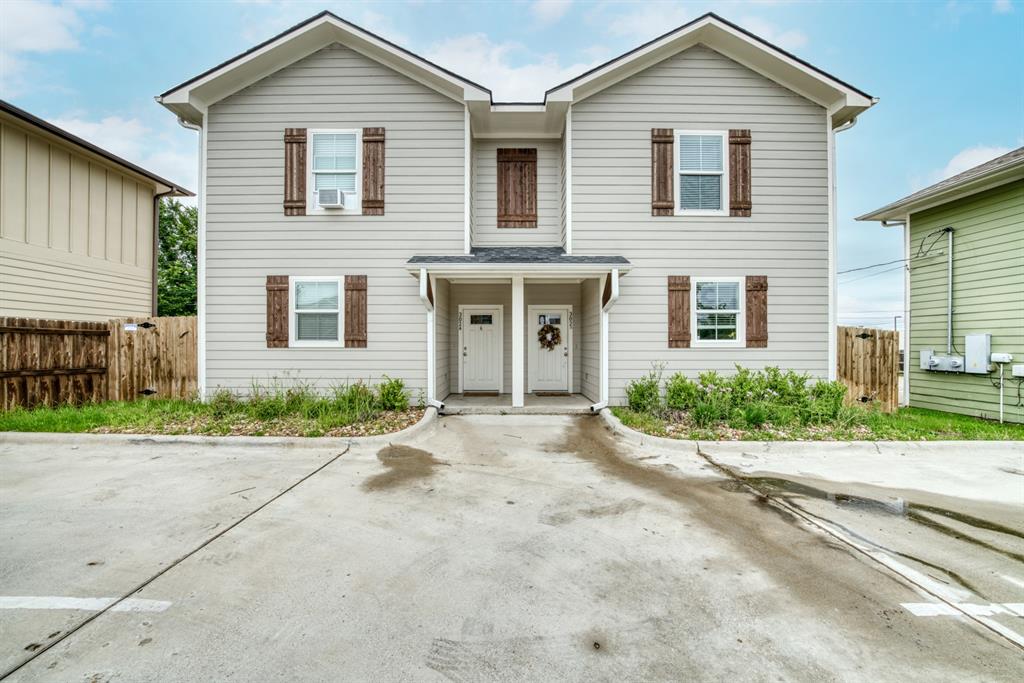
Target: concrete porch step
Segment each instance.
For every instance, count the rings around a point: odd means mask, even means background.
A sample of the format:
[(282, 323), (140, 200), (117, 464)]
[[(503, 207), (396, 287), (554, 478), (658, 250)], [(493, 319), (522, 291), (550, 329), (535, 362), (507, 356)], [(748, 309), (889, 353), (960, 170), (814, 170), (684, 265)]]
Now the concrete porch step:
[(466, 396), (458, 394), (451, 394), (443, 402), (444, 408), (439, 412), (444, 415), (574, 415), (591, 414), (590, 408), (592, 401), (586, 397), (578, 394), (570, 395), (550, 395), (538, 396), (530, 394), (525, 397), (525, 406), (512, 408), (511, 396), (507, 394), (492, 396)]

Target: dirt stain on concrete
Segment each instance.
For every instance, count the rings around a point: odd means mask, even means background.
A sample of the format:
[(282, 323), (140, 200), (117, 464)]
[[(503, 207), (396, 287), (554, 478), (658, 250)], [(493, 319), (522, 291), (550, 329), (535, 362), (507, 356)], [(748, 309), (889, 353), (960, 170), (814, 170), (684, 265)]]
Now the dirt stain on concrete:
[(379, 491), (397, 488), (408, 484), (414, 481), (426, 479), (433, 475), (436, 467), (446, 464), (434, 458), (430, 452), (404, 445), (390, 445), (378, 451), (377, 458), (385, 466), (386, 471), (372, 477), (365, 482), (362, 487), (364, 491)]
[(547, 513), (542, 513), (539, 518), (540, 523), (557, 526), (566, 524), (580, 518), (591, 519), (620, 516), (643, 505), (639, 500), (629, 498), (611, 504), (587, 507), (579, 509), (570, 509)]

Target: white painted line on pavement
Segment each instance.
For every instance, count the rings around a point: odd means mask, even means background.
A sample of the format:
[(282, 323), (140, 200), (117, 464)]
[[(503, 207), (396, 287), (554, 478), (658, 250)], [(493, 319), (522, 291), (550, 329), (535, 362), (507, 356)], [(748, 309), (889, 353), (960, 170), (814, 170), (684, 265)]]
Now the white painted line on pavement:
[[(107, 608), (119, 599), (111, 597), (91, 598), (84, 598), (53, 596), (0, 596), (0, 609), (70, 610), (93, 611), (97, 612)], [(134, 598), (127, 598), (110, 608), (110, 611), (125, 612), (163, 612), (171, 606), (172, 602)]]
[(916, 616), (926, 617), (931, 616), (962, 616), (962, 611), (975, 616), (986, 616), (1007, 615), (1024, 617), (1024, 603), (1004, 603), (978, 604), (961, 602), (954, 605), (943, 603), (901, 603), (902, 606)]

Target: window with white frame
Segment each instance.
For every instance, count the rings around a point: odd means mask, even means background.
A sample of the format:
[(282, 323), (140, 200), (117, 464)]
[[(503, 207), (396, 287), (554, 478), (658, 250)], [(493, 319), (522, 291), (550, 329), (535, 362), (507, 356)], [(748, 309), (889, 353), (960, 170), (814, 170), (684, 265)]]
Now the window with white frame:
[(676, 176), (677, 180), (677, 213), (696, 215), (725, 215), (728, 192), (728, 175), (725, 171), (727, 136), (726, 131), (678, 131), (677, 136)]
[(310, 180), (307, 184), (310, 189), (311, 205), (314, 212), (340, 211), (348, 213), (361, 213), (360, 191), (362, 186), (361, 173), (361, 130), (313, 130), (309, 132), (308, 147)]
[(290, 327), (290, 346), (338, 346), (344, 342), (341, 333), (344, 328), (342, 300), (343, 296), (343, 280), (339, 277), (292, 277), (290, 291), (290, 308), (292, 317)]
[(692, 308), (693, 313), (694, 345), (735, 345), (743, 343), (745, 335), (744, 311), (745, 297), (744, 278), (696, 278), (692, 289), (694, 299)]

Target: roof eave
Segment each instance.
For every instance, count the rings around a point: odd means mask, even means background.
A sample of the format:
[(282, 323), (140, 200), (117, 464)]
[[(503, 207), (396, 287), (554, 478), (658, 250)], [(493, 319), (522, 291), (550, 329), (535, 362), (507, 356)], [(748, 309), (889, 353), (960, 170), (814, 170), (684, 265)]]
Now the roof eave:
[(857, 221), (880, 221), (903, 220), (911, 214), (917, 213), (1004, 185), (1024, 178), (1024, 162), (992, 170), (990, 173), (974, 177), (961, 183), (944, 187), (932, 193), (926, 193), (909, 200), (905, 198), (854, 219)]
[(546, 101), (580, 101), (660, 61), (698, 44), (705, 44), (734, 60), (833, 112), (832, 126), (837, 127), (851, 120), (877, 102), (876, 98), (844, 82), (736, 25), (712, 13), (708, 13), (580, 76), (549, 90), (546, 94)]
[(454, 99), (461, 101), (491, 100), (491, 91), (443, 68), (381, 37), (325, 11), (222, 63), (157, 96), (157, 101), (176, 114), (194, 123), (198, 123), (209, 106), (331, 43), (338, 42)]

